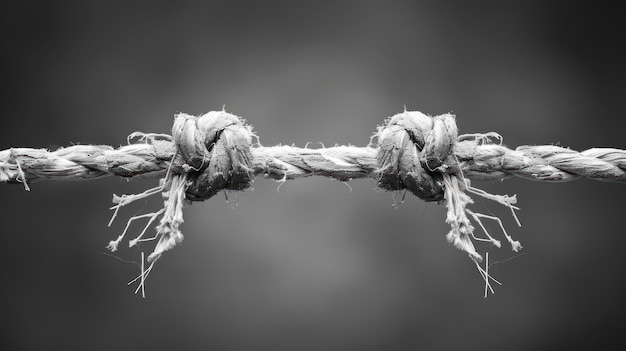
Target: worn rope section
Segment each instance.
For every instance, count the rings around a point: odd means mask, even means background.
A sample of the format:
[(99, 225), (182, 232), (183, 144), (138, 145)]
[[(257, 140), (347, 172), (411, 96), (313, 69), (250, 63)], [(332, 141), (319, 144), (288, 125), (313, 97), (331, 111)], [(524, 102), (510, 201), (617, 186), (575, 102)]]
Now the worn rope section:
[[(510, 207), (516, 222), (516, 196), (493, 195), (471, 186), (470, 180), (496, 180), (514, 176), (539, 181), (562, 182), (584, 177), (591, 179), (626, 183), (626, 151), (612, 148), (595, 148), (580, 152), (553, 145), (521, 146), (513, 150), (502, 145), (502, 137), (495, 132), (458, 135), (454, 116), (449, 114), (432, 117), (416, 111), (405, 111), (387, 119), (374, 135), (378, 144), (364, 147), (342, 146), (314, 149), (285, 146), (262, 147), (249, 125), (243, 119), (224, 111), (213, 111), (198, 117), (180, 113), (176, 116), (171, 135), (134, 132), (128, 138), (128, 145), (115, 148), (99, 145), (76, 145), (51, 151), (45, 149), (17, 148), (0, 151), (0, 182), (20, 183), (29, 191), (29, 183), (40, 179), (85, 180), (108, 176), (161, 178), (160, 185), (141, 194), (114, 196), (114, 220), (120, 208), (137, 200), (160, 193), (164, 201), (163, 208), (153, 213), (132, 217), (122, 234), (107, 247), (115, 252), (133, 220), (147, 218), (148, 222), (139, 236), (129, 241), (131, 247), (142, 241), (158, 240), (154, 250), (147, 258), (151, 265), (140, 274), (138, 292), (156, 260), (164, 253), (182, 241), (183, 236), (179, 228), (183, 220), (182, 209), (193, 201), (203, 201), (223, 190), (245, 190), (257, 174), (283, 182), (289, 179), (319, 175), (345, 181), (357, 178), (374, 178), (380, 188), (393, 191), (407, 190), (425, 201), (436, 201), (447, 208), (446, 222), (452, 226), (447, 238), (454, 246), (466, 252), (476, 264), (490, 290), (491, 277), (478, 263), (483, 259), (476, 251), (473, 241), (486, 241), (500, 247), (500, 243), (487, 232), (480, 219), (491, 219), (498, 222), (513, 250), (518, 251), (522, 246), (507, 234), (499, 218), (473, 212), (466, 207), (473, 202), (469, 194), (478, 195)], [(153, 238), (143, 238), (150, 225), (160, 218)], [(476, 237), (470, 218), (480, 226), (486, 237)]]

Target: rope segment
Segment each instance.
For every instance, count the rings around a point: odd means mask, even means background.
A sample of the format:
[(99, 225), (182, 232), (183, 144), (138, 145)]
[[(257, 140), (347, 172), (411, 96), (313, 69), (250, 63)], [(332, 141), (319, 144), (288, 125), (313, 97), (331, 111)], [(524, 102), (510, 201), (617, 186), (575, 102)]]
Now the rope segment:
[[(128, 144), (118, 148), (102, 145), (76, 145), (52, 151), (44, 149), (16, 148), (0, 151), (0, 182), (21, 183), (29, 191), (29, 183), (42, 179), (63, 180), (88, 180), (107, 176), (161, 178), (160, 185), (141, 194), (114, 196), (114, 219), (121, 206), (160, 192), (164, 200), (164, 207), (158, 211), (129, 219), (150, 218), (141, 235), (128, 242), (130, 247), (139, 242), (158, 239), (155, 249), (148, 257), (149, 269), (142, 269), (140, 288), (155, 262), (163, 253), (182, 241), (183, 236), (179, 228), (183, 221), (182, 208), (194, 201), (203, 201), (223, 190), (245, 190), (255, 176), (260, 175), (280, 181), (316, 175), (334, 178), (343, 181), (359, 178), (374, 178), (380, 188), (393, 191), (406, 190), (426, 201), (436, 201), (447, 208), (447, 222), (452, 226), (447, 238), (450, 243), (467, 253), (476, 264), (488, 287), (491, 276), (478, 263), (483, 259), (476, 251), (473, 241), (489, 241), (500, 248), (500, 243), (485, 230), (480, 218), (492, 219), (499, 222), (506, 238), (515, 252), (522, 247), (507, 234), (498, 218), (473, 212), (466, 207), (473, 202), (469, 194), (478, 195), (498, 202), (510, 208), (515, 219), (516, 196), (493, 195), (471, 186), (470, 180), (497, 180), (514, 176), (538, 181), (561, 182), (582, 178), (614, 182), (626, 182), (626, 151), (612, 148), (595, 148), (580, 152), (553, 145), (521, 146), (513, 150), (502, 145), (502, 138), (497, 132), (459, 135), (453, 114), (432, 117), (416, 111), (405, 111), (387, 119), (374, 135), (378, 144), (363, 147), (343, 146), (315, 149), (286, 146), (264, 147), (243, 119), (224, 111), (213, 111), (198, 117), (180, 113), (176, 116), (171, 135), (134, 132), (128, 138)], [(146, 229), (160, 217), (156, 236), (150, 239), (142, 239)], [(476, 237), (469, 217), (479, 224), (487, 238)], [(109, 250), (116, 251), (127, 230), (109, 245)]]
[[(74, 145), (53, 151), (33, 148), (13, 148), (0, 151), (0, 182), (23, 184), (46, 179), (75, 181), (88, 180), (109, 176), (155, 178), (163, 177), (169, 169), (176, 174), (184, 170), (183, 160), (176, 158), (177, 148), (170, 135), (135, 132), (128, 137), (129, 144), (116, 148), (105, 145)], [(467, 179), (478, 180), (501, 180), (514, 176), (536, 181), (557, 182), (571, 181), (583, 177), (595, 180), (617, 182), (626, 182), (626, 150), (611, 148), (593, 148), (581, 152), (554, 145), (520, 146), (513, 150), (493, 141), (502, 139), (498, 134), (492, 132), (483, 134), (468, 134), (459, 136), (452, 149), (452, 154), (457, 161), (448, 166), (447, 173), (462, 172)], [(302, 148), (293, 146), (278, 146), (266, 147), (258, 145), (250, 148), (254, 175), (264, 174), (273, 179), (292, 179), (314, 175), (319, 175), (344, 180), (360, 178), (376, 178), (378, 147), (337, 146), (319, 149)], [(420, 112), (407, 111), (402, 114), (412, 114)]]

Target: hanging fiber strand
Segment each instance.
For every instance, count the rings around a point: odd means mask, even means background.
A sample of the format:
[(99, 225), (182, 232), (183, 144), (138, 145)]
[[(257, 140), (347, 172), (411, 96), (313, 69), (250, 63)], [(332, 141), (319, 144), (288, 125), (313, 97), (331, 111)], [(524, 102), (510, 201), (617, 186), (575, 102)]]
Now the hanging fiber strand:
[[(245, 190), (257, 174), (282, 182), (290, 179), (318, 175), (345, 181), (358, 178), (374, 178), (381, 189), (396, 191), (408, 191), (425, 201), (437, 202), (447, 208), (446, 222), (452, 227), (446, 237), (452, 245), (468, 254), (485, 280), (485, 291), (493, 291), (490, 282), (495, 281), (481, 265), (482, 257), (474, 247), (474, 241), (486, 241), (500, 247), (501, 243), (487, 232), (481, 220), (488, 219), (497, 221), (513, 251), (521, 250), (521, 245), (507, 234), (499, 218), (473, 212), (468, 207), (473, 201), (470, 194), (493, 200), (509, 208), (519, 226), (515, 212), (516, 196), (490, 194), (471, 185), (470, 180), (497, 180), (515, 176), (536, 181), (561, 182), (583, 178), (626, 183), (626, 150), (611, 148), (594, 148), (580, 152), (553, 145), (521, 146), (513, 150), (502, 145), (502, 137), (494, 132), (458, 135), (455, 117), (449, 114), (432, 117), (416, 111), (405, 111), (387, 119), (372, 138), (378, 142), (364, 147), (342, 146), (314, 149), (285, 146), (264, 147), (244, 119), (223, 111), (213, 111), (198, 117), (180, 113), (175, 118), (172, 135), (135, 132), (128, 136), (128, 145), (117, 148), (103, 145), (76, 145), (52, 151), (46, 149), (16, 148), (0, 151), (0, 182), (22, 184), (26, 190), (31, 190), (29, 184), (39, 180), (89, 180), (108, 176), (161, 178), (159, 186), (138, 194), (113, 196), (113, 221), (121, 208), (137, 200), (161, 193), (164, 203), (163, 208), (155, 212), (132, 217), (121, 235), (109, 243), (108, 249), (115, 252), (132, 222), (139, 219), (149, 220), (141, 233), (129, 241), (130, 248), (143, 241), (156, 240), (155, 248), (148, 256), (149, 268), (142, 267), (140, 276), (131, 282), (140, 281), (136, 291), (144, 291), (144, 281), (158, 258), (183, 240), (183, 235), (179, 228), (183, 221), (183, 208), (195, 201), (203, 201), (223, 190)], [(144, 233), (158, 219), (155, 236), (144, 238)], [(476, 236), (470, 218), (480, 226), (484, 236)]]

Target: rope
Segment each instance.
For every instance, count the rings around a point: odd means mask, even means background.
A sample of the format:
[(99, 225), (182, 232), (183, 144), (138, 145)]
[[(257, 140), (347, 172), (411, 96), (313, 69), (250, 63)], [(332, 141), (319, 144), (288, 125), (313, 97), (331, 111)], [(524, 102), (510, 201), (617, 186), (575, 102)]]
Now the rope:
[[(521, 245), (507, 234), (498, 218), (473, 212), (466, 207), (473, 202), (468, 193), (494, 200), (510, 208), (515, 219), (515, 196), (493, 195), (471, 186), (470, 180), (497, 180), (514, 176), (537, 181), (560, 182), (582, 178), (614, 182), (626, 182), (626, 151), (612, 148), (595, 148), (580, 152), (553, 145), (521, 146), (513, 150), (502, 145), (502, 137), (495, 132), (459, 135), (453, 114), (432, 117), (416, 111), (405, 111), (387, 119), (374, 135), (378, 144), (363, 147), (343, 146), (315, 149), (286, 146), (264, 147), (243, 119), (224, 111), (214, 111), (198, 117), (180, 113), (176, 116), (171, 135), (134, 132), (128, 138), (128, 145), (117, 148), (104, 145), (76, 145), (52, 151), (44, 149), (16, 148), (0, 151), (0, 182), (23, 184), (26, 190), (30, 190), (28, 184), (38, 180), (88, 180), (107, 176), (161, 178), (160, 186), (135, 195), (114, 196), (114, 219), (120, 208), (136, 200), (161, 192), (165, 206), (156, 212), (131, 218), (129, 222), (141, 218), (149, 218), (148, 224), (137, 238), (130, 241), (130, 247), (143, 240), (147, 228), (160, 216), (160, 221), (156, 228), (158, 241), (148, 259), (153, 265), (163, 252), (172, 248), (184, 238), (178, 227), (183, 222), (182, 208), (194, 201), (203, 201), (223, 190), (245, 190), (256, 175), (281, 181), (315, 175), (329, 177), (343, 181), (359, 178), (374, 178), (380, 188), (393, 191), (409, 191), (423, 200), (439, 202), (448, 209), (446, 222), (452, 226), (446, 238), (456, 247), (466, 252), (475, 262), (487, 285), (493, 278), (478, 264), (482, 258), (476, 251), (472, 240), (487, 241), (499, 247), (500, 243), (485, 230), (480, 218), (497, 220), (514, 251), (521, 249)], [(470, 217), (481, 227), (487, 238), (476, 238)], [(114, 252), (126, 231), (119, 238), (108, 245)], [(140, 288), (151, 269), (142, 270)]]
[[(584, 177), (595, 180), (618, 182), (626, 182), (626, 150), (611, 148), (593, 148), (581, 152), (554, 145), (520, 146), (513, 150), (502, 145), (492, 143), (493, 138), (501, 141), (500, 136), (494, 133), (460, 135), (452, 149), (451, 162), (445, 164), (445, 173), (462, 172), (466, 178), (476, 180), (500, 180), (515, 176), (536, 181), (557, 182), (569, 181)], [(182, 172), (185, 166), (183, 159), (175, 158), (176, 146), (171, 137), (164, 134), (146, 134), (137, 132), (130, 135), (129, 140), (138, 139), (137, 143), (122, 146), (116, 149), (105, 145), (75, 145), (53, 151), (30, 148), (13, 148), (0, 151), (0, 182), (21, 183), (44, 179), (57, 180), (87, 180), (109, 176), (157, 178), (164, 176), (168, 168), (175, 172)], [(251, 158), (249, 165), (253, 175), (261, 174), (273, 179), (292, 179), (316, 175), (330, 177), (344, 181), (359, 178), (380, 178), (376, 172), (379, 149), (370, 147), (340, 146), (317, 149), (283, 146), (266, 147), (258, 145), (250, 148)], [(409, 115), (417, 113), (407, 111), (400, 115)], [(185, 114), (177, 118), (189, 118)]]

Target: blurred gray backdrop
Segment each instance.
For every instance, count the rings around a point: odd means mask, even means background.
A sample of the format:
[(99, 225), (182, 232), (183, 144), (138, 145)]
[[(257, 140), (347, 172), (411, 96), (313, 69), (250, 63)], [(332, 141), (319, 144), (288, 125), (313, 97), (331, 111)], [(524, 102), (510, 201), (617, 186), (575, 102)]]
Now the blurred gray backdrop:
[[(288, 182), (277, 191), (277, 182), (257, 178), (252, 191), (236, 194), (236, 207), (226, 203), (222, 194), (204, 203), (196, 203), (185, 212), (184, 243), (161, 258), (148, 281), (145, 301), (125, 284), (138, 274), (139, 250), (123, 247), (114, 257), (106, 254), (105, 245), (120, 233), (128, 217), (159, 207), (159, 198), (124, 209), (112, 227), (107, 227), (111, 194), (141, 192), (158, 181), (109, 179), (87, 182), (39, 182), (28, 193), (19, 185), (0, 185), (0, 202), (3, 239), (0, 342), (4, 350), (71, 349), (109, 350), (113, 349), (316, 350), (496, 349), (520, 350), (611, 345), (622, 338), (616, 321), (624, 314), (624, 185), (583, 180), (562, 184), (546, 184), (515, 179), (474, 184), (493, 193), (518, 194), (522, 227), (518, 229), (507, 210), (478, 198), (474, 210), (501, 216), (510, 234), (524, 244), (523, 255), (482, 245), (493, 263), (489, 271), (503, 283), (490, 298), (483, 299), (483, 281), (467, 256), (446, 243), (445, 209), (410, 197), (396, 210), (390, 193), (375, 190), (374, 180), (351, 181), (352, 191), (342, 183), (319, 177)], [(54, 148), (80, 143), (120, 146), (133, 131), (169, 133), (175, 112), (198, 114), (223, 108), (249, 120), (265, 145), (318, 143), (365, 145), (383, 119), (407, 108), (431, 114), (455, 113), (461, 133), (498, 131), (508, 146), (554, 143), (579, 150), (603, 146), (624, 148), (625, 40), (623, 10), (594, 4), (581, 5), (559, 2), (466, 2), (276, 1), (134, 2), (122, 1), (22, 1), (3, 5), (0, 15), (1, 149), (20, 146)], [(500, 236), (495, 222), (488, 227)]]

